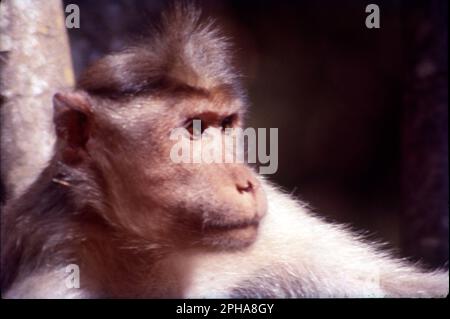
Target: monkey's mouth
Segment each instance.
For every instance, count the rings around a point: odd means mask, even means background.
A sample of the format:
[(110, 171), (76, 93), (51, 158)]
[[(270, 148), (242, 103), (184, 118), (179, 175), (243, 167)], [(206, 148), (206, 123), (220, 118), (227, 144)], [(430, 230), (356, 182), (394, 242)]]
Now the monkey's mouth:
[(252, 228), (258, 228), (259, 224), (259, 219), (251, 219), (253, 220), (249, 220), (234, 222), (215, 222), (205, 223), (203, 226), (203, 230), (206, 231), (225, 231), (236, 230)]
[(211, 222), (205, 225), (204, 224), (202, 237), (204, 242), (207, 246), (215, 249), (219, 248), (221, 250), (239, 250), (249, 246), (255, 242), (258, 233), (259, 219), (253, 219), (249, 220), (245, 220), (235, 221), (223, 220)]

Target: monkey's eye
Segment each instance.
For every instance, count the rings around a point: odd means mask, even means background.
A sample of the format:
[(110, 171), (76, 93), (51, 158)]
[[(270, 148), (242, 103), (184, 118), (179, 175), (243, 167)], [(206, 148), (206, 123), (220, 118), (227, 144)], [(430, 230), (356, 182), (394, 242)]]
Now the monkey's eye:
[(189, 118), (185, 123), (185, 127), (189, 132), (191, 136), (198, 136), (202, 134), (207, 127), (206, 126), (204, 122), (198, 118)]
[(233, 127), (234, 124), (236, 120), (236, 114), (233, 114), (226, 117), (222, 120), (221, 125), (222, 129), (230, 128)]

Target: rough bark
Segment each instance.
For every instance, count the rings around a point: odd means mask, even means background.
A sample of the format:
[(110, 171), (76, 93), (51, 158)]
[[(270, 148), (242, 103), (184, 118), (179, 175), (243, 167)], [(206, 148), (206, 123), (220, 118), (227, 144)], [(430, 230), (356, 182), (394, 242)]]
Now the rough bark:
[(64, 13), (61, 1), (57, 0), (45, 1), (9, 0), (0, 2), (0, 18), (1, 84), (1, 167), (2, 191), (2, 200), (20, 195), (35, 179), (44, 167), (52, 153), (54, 138), (52, 123), (52, 96), (58, 90), (73, 85), (74, 80), (69, 47), (64, 21)]

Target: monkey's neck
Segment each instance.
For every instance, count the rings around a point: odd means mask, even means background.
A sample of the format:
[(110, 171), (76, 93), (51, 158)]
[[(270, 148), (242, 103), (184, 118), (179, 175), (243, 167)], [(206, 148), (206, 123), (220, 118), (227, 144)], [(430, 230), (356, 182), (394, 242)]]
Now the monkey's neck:
[[(88, 223), (85, 218), (76, 226), (83, 234), (84, 240), (78, 242), (72, 253), (80, 266), (81, 280), (80, 286), (84, 287), (96, 297), (119, 298), (143, 298), (160, 297), (173, 298), (182, 296), (186, 271), (182, 269), (183, 265), (174, 260), (174, 253), (166, 248), (162, 248), (137, 236), (133, 238), (128, 231), (115, 228), (94, 217)], [(89, 212), (89, 216), (95, 216), (99, 213)], [(82, 214), (87, 215), (88, 211)]]

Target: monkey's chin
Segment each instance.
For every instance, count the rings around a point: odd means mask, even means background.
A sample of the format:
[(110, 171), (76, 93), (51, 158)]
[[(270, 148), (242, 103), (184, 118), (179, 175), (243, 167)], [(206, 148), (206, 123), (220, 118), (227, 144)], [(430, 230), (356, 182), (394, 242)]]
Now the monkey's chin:
[(223, 250), (238, 250), (243, 249), (251, 245), (256, 241), (258, 232), (258, 225), (253, 224), (240, 227), (232, 228), (219, 228), (221, 227), (208, 229), (204, 234), (203, 241), (202, 241), (204, 245), (212, 249)]

